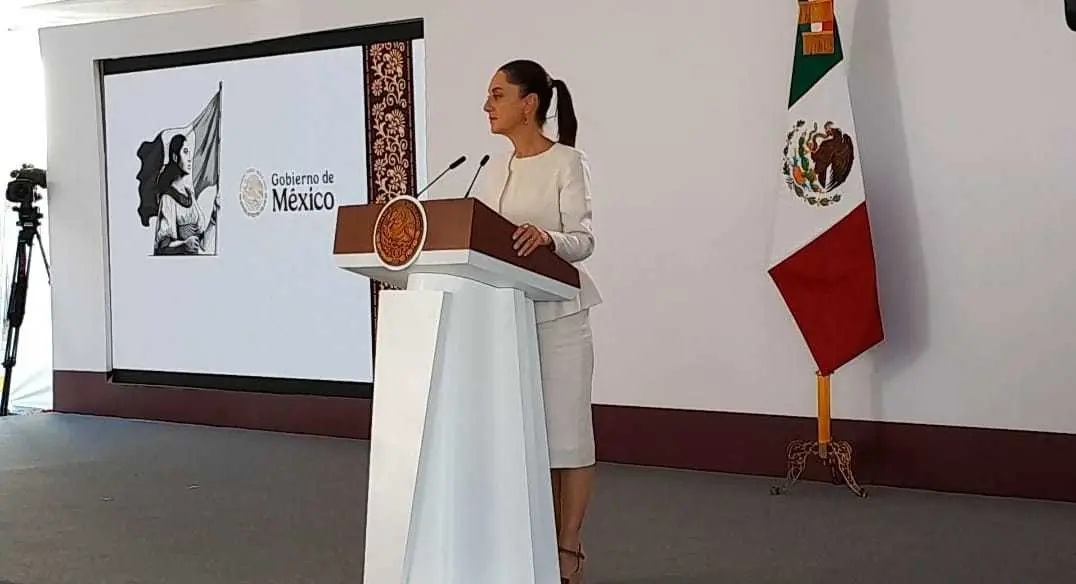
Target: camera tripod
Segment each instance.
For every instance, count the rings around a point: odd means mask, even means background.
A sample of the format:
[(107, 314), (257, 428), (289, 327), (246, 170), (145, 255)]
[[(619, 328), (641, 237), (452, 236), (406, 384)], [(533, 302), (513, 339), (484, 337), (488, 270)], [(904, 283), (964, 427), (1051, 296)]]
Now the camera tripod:
[(51, 276), (49, 265), (39, 231), (42, 215), (39, 209), (29, 202), (23, 202), (17, 208), (19, 230), (6, 316), (8, 326), (3, 364), (4, 370), (3, 386), (0, 390), (0, 416), (7, 416), (9, 412), (10, 389), (12, 376), (12, 370), (15, 364), (20, 331), (25, 314), (33, 242), (35, 238), (41, 248), (41, 255), (50, 284)]

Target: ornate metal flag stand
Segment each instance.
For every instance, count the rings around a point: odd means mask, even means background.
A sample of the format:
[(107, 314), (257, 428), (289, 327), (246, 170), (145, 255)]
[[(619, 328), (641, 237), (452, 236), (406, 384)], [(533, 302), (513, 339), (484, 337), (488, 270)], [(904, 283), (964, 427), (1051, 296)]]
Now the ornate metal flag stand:
[(788, 471), (784, 485), (771, 487), (771, 494), (778, 495), (787, 493), (798, 480), (805, 468), (808, 460), (813, 457), (817, 457), (823, 465), (830, 469), (835, 484), (845, 483), (858, 497), (867, 497), (867, 492), (856, 483), (852, 468), (852, 448), (850, 443), (845, 441), (833, 441), (830, 429), (830, 376), (818, 374), (817, 378), (818, 412), (818, 441), (809, 441), (795, 440), (790, 443), (787, 450)]

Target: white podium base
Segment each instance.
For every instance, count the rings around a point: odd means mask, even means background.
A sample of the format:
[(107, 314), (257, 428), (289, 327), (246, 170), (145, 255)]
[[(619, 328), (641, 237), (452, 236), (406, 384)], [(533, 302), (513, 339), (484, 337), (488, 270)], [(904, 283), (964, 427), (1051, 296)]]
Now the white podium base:
[(533, 302), (517, 290), (496, 288), (452, 275), (416, 274), (408, 279), (408, 290), (381, 292), (375, 370), (364, 584), (559, 584), (558, 562)]

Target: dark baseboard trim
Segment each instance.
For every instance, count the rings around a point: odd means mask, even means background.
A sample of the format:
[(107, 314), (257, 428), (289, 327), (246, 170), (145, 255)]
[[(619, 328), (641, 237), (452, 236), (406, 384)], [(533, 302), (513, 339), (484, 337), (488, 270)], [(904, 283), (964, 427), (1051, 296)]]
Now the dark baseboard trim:
[(369, 439), (372, 400), (359, 398), (224, 391), (211, 389), (129, 384), (112, 382), (107, 373), (72, 371), (54, 371), (53, 411), (148, 420), (361, 439)]
[[(1076, 435), (1021, 431), (841, 420), (833, 420), (833, 437), (853, 443), (855, 475), (861, 484), (1001, 496), (1076, 502), (1076, 442)], [(816, 432), (814, 419), (768, 415), (595, 405), (595, 428), (599, 460), (616, 463), (777, 477), (785, 474), (785, 450), (790, 439), (812, 439)], [(371, 408), (369, 399), (266, 394), (111, 383), (105, 373), (56, 371), (54, 381), (54, 411), (63, 412), (362, 439), (369, 439)], [(803, 475), (804, 480), (830, 480), (829, 471), (812, 464)]]
[[(1076, 502), (1076, 467), (1069, 462), (1076, 459), (1076, 435), (1039, 432), (834, 419), (832, 426), (833, 439), (849, 441), (854, 449), (854, 472), (860, 484), (949, 492)], [(786, 447), (791, 439), (813, 440), (818, 434), (815, 419), (756, 414), (670, 410), (630, 407), (598, 407), (594, 413), (599, 456), (603, 461), (753, 475), (782, 476), (786, 473)], [(810, 463), (802, 476), (809, 480), (831, 481), (830, 471)]]
[(216, 390), (330, 397), (372, 398), (373, 382), (358, 382), (248, 376), (192, 373), (181, 373), (161, 371), (115, 369), (109, 374), (111, 383), (123, 385), (212, 389)]

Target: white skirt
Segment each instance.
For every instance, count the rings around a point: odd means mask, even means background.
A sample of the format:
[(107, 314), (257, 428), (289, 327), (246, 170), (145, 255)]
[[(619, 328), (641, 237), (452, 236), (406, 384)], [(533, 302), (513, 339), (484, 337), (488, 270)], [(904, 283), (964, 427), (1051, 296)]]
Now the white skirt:
[(578, 468), (590, 466), (596, 463), (592, 413), (592, 384), (594, 365), (594, 352), (588, 309), (537, 325), (543, 397), (551, 468)]

